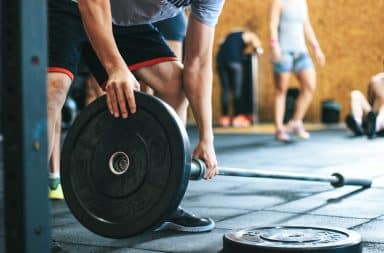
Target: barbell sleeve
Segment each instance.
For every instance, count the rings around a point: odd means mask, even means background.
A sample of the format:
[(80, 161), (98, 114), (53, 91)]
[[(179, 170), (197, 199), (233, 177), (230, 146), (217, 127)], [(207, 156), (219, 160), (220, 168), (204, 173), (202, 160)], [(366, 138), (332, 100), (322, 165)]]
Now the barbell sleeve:
[[(314, 175), (310, 176), (298, 173), (286, 172), (280, 172), (260, 170), (239, 168), (219, 167), (219, 175), (226, 176), (249, 177), (271, 178), (276, 179), (303, 180), (301, 181), (329, 182), (333, 187), (341, 187), (345, 185), (355, 185), (364, 187), (368, 188), (372, 185), (372, 180), (368, 179), (356, 178), (348, 178), (339, 173), (334, 173), (330, 176)], [(205, 173), (206, 169), (206, 165), (202, 160), (198, 159), (192, 159), (190, 176), (190, 180), (198, 180), (202, 179)]]

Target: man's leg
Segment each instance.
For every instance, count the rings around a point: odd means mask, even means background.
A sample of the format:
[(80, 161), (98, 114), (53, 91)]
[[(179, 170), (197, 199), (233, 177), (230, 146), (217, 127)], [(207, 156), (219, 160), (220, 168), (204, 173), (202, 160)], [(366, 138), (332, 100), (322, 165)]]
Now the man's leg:
[[(166, 43), (175, 54), (178, 60), (181, 62), (182, 60), (183, 46), (182, 41), (176, 40), (166, 40)], [(140, 80), (141, 90), (142, 91), (146, 93), (151, 95), (155, 95), (154, 92), (154, 90), (147, 85), (144, 81)], [(185, 115), (185, 118), (181, 118), (183, 123), (186, 124), (187, 120), (187, 112)]]
[(60, 182), (60, 166), (61, 132), (61, 113), (59, 113), (58, 119), (56, 123), (54, 132), (53, 149), (52, 154), (49, 161), (50, 165), (49, 184), (49, 198), (52, 199), (64, 199), (64, 198)]
[(168, 61), (137, 69), (134, 73), (138, 78), (146, 83), (150, 87), (154, 90), (156, 95), (171, 106), (176, 111), (180, 118), (185, 121), (187, 112), (188, 102), (184, 93), (182, 83), (182, 72), (183, 68), (181, 63), (177, 61)]
[[(181, 119), (185, 119), (186, 117), (188, 103), (182, 87), (182, 65), (176, 61), (169, 61), (142, 68), (134, 72), (140, 80), (142, 80), (150, 87), (154, 90), (156, 95), (173, 107)], [(172, 230), (188, 232), (205, 232), (210, 231), (216, 226), (213, 220), (209, 218), (200, 218), (184, 210), (180, 207), (178, 207), (174, 214), (165, 221), (157, 230), (171, 229)]]
[(54, 198), (62, 198), (61, 187), (59, 183), (60, 159), (60, 149), (61, 117), (62, 109), (66, 99), (69, 88), (72, 82), (73, 76), (76, 72), (80, 57), (79, 47), (86, 36), (79, 16), (72, 14), (78, 11), (77, 4), (70, 1), (48, 1), (49, 20), (48, 24), (49, 48), (47, 84), (47, 103), (48, 125), (48, 152), (51, 169), (50, 178), (52, 178), (50, 185), (51, 190), (60, 190), (57, 192), (50, 191), (50, 196)]
[(86, 93), (85, 104), (87, 105), (91, 103), (99, 97), (105, 94), (105, 93), (100, 87), (93, 75), (90, 74), (88, 78), (86, 80)]
[(52, 73), (48, 73), (47, 91), (48, 113), (48, 135), (49, 157), (51, 157), (53, 152), (54, 143), (55, 137), (55, 131), (56, 125), (60, 123), (61, 110), (63, 106), (72, 80), (69, 77), (69, 76), (63, 73), (56, 73), (50, 72)]

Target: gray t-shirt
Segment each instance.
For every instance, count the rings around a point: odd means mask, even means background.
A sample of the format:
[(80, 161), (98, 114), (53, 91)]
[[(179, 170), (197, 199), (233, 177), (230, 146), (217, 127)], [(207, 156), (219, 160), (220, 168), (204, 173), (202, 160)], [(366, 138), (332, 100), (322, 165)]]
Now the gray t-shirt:
[(308, 17), (307, 14), (307, 7), (306, 0), (298, 0), (292, 5), (288, 3), (288, 0), (282, 0), (283, 5), (281, 14), (280, 18), (279, 29), (279, 43), (282, 51), (287, 52), (307, 52), (307, 49), (305, 41), (304, 28), (304, 24)]
[(152, 23), (176, 16), (180, 12), (187, 6), (191, 5), (191, 15), (201, 22), (211, 27), (215, 26), (223, 6), (225, 0), (110, 0), (112, 13), (113, 23), (117, 25), (125, 26), (129, 26), (143, 24)]

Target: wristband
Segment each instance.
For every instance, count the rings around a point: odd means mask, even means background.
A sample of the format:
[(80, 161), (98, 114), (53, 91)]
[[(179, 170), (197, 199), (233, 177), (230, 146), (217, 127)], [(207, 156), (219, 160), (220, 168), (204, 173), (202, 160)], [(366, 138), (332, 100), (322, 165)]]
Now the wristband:
[(314, 51), (315, 49), (315, 51), (319, 49), (320, 49), (320, 47), (318, 43), (312, 43), (311, 45)]

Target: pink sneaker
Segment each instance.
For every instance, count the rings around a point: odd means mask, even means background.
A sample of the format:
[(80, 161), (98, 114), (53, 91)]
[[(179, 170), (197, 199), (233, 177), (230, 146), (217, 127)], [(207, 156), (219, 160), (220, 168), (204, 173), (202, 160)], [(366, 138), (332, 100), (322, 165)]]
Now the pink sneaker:
[(298, 137), (302, 139), (309, 139), (310, 137), (310, 133), (305, 130), (302, 122), (291, 122), (293, 121), (289, 122), (289, 127), (294, 134)]
[(277, 129), (275, 133), (275, 139), (279, 141), (284, 142), (286, 143), (291, 141), (291, 139), (289, 135), (286, 131), (281, 129)]
[(247, 127), (251, 126), (251, 122), (245, 115), (241, 114), (233, 118), (232, 123), (233, 127)]
[(222, 127), (229, 127), (231, 123), (231, 120), (229, 116), (221, 116), (219, 120), (219, 125)]

